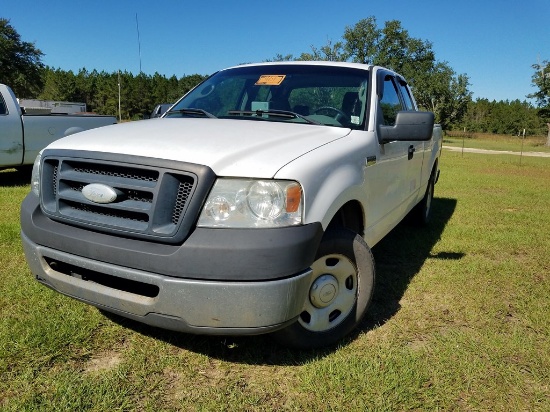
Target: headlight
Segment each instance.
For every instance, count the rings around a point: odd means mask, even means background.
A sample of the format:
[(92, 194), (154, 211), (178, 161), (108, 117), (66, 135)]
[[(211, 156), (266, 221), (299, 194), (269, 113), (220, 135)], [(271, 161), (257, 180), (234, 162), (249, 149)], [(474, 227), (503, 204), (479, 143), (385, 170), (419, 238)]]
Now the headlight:
[(39, 197), (40, 191), (40, 171), (41, 153), (39, 153), (36, 158), (34, 162), (31, 177), (31, 190), (35, 195)]
[(207, 227), (231, 227), (236, 228), (271, 227), (282, 227), (302, 224), (302, 190), (299, 183), (292, 181), (270, 180), (253, 180), (224, 178), (217, 180), (205, 204), (198, 222), (198, 226)]

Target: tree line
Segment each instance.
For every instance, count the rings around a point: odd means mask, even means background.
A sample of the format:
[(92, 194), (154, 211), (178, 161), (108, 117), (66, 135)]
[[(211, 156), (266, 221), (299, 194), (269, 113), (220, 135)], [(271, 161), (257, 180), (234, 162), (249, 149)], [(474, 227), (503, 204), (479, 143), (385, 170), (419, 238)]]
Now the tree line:
[(527, 101), (514, 100), (512, 101), (491, 101), (481, 98), (469, 102), (465, 113), (461, 120), (452, 125), (451, 129), (477, 133), (487, 133), (513, 135), (522, 135), (525, 129), (526, 135), (533, 135), (542, 136), (546, 134), (547, 128), (544, 119), (539, 115), (539, 110)]
[[(90, 72), (83, 68), (77, 73), (46, 67), (43, 72), (44, 88), (37, 97), (41, 99), (82, 102), (86, 103), (88, 110), (97, 113), (119, 116), (118, 97), (118, 88), (120, 83), (120, 115), (123, 120), (135, 120), (145, 118), (157, 104), (174, 102), (208, 76), (197, 74), (180, 77), (172, 76), (168, 78), (157, 73), (151, 76), (143, 73), (137, 75), (127, 72), (106, 73), (94, 70)], [(486, 98), (466, 101), (462, 114), (445, 123), (446, 130), (465, 130), (469, 132), (489, 133), (513, 135), (522, 134), (524, 128), (527, 135), (544, 135), (546, 131), (545, 121), (538, 115), (539, 110), (527, 101), (490, 101)]]
[(86, 103), (88, 111), (92, 111), (99, 114), (113, 115), (119, 117), (123, 120), (137, 120), (148, 116), (156, 104), (173, 103), (196, 85), (208, 76), (196, 74), (184, 76), (179, 79), (175, 76), (167, 77), (158, 73), (151, 76), (143, 73), (135, 75), (126, 71), (109, 73), (104, 71), (100, 72), (96, 70), (88, 71), (84, 68), (80, 69), (78, 73), (45, 67), (43, 71), (43, 89), (38, 95), (38, 99), (69, 101)]
[[(447, 62), (437, 60), (430, 41), (412, 37), (399, 21), (391, 20), (379, 25), (375, 17), (371, 16), (345, 28), (341, 39), (334, 42), (330, 39), (323, 47), (311, 46), (311, 50), (296, 56), (279, 54), (267, 61), (310, 60), (345, 61), (378, 65), (390, 68), (403, 75), (408, 80), (420, 108), (434, 112), (437, 122), (442, 124), (444, 130), (463, 129), (473, 132), (515, 134), (524, 130), (529, 134), (544, 134), (548, 123), (548, 138), (550, 146), (550, 65), (548, 61), (533, 66), (535, 72), (531, 81), (538, 91), (531, 96), (537, 103), (538, 108), (525, 101), (489, 101), (485, 99), (472, 100), (468, 75), (456, 73)], [(110, 73), (82, 68), (77, 73), (44, 66), (41, 60), (43, 53), (32, 43), (23, 41), (7, 19), (0, 18), (0, 81), (10, 85), (18, 97), (83, 102), (87, 104), (88, 110), (103, 114), (120, 116), (124, 120), (136, 120), (148, 115), (156, 104), (174, 102), (207, 76), (203, 74), (188, 75), (178, 78), (174, 75), (169, 77), (157, 73), (150, 75), (143, 73), (136, 75), (126, 71)]]

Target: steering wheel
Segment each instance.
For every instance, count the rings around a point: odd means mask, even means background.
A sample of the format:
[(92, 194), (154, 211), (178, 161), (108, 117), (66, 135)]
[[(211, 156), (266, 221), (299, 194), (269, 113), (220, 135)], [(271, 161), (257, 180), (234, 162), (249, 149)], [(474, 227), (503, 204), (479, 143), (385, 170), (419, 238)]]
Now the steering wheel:
[(324, 114), (321, 112), (331, 112), (333, 116), (328, 116), (333, 118), (341, 124), (349, 123), (350, 119), (348, 115), (341, 110), (337, 108), (330, 106), (323, 106), (316, 109), (313, 114)]

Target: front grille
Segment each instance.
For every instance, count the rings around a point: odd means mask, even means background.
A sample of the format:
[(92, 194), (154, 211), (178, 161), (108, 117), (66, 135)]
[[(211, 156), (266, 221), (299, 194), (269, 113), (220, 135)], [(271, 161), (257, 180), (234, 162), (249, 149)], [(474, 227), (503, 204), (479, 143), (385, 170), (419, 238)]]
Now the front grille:
[(193, 187), (190, 183), (180, 182), (177, 193), (176, 200), (173, 210), (172, 217), (172, 223), (176, 224), (179, 220), (185, 208), (185, 205), (189, 197)]
[[(115, 232), (131, 237), (154, 239), (166, 242), (177, 242), (183, 239), (195, 221), (204, 195), (213, 181), (212, 173), (203, 173), (206, 168), (191, 164), (191, 169), (199, 169), (199, 173), (195, 171), (175, 169), (156, 165), (139, 164), (101, 159), (85, 159), (51, 155), (45, 152), (43, 159), (41, 183), (41, 203), (43, 211), (52, 219), (105, 232)], [(107, 185), (116, 192), (116, 199), (110, 203), (94, 203), (84, 196), (83, 188), (92, 183)], [(208, 186), (201, 189), (201, 198), (195, 200), (195, 205), (189, 214), (189, 208), (197, 191), (199, 175), (208, 176), (203, 183)], [(181, 164), (183, 169), (187, 164)]]
[(89, 165), (75, 162), (74, 167), (74, 171), (78, 173), (105, 176), (116, 178), (121, 178), (153, 182), (157, 182), (159, 174), (154, 170), (146, 170), (130, 167), (122, 167), (118, 166), (97, 164)]

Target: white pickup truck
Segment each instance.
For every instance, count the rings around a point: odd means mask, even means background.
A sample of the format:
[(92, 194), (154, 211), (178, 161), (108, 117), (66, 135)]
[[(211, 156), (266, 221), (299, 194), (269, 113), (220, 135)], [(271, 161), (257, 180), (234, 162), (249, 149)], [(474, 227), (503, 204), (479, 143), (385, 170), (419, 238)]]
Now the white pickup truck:
[(427, 223), (438, 176), (442, 134), (431, 113), (419, 111), (404, 77), (384, 68), (351, 63), (291, 62), (244, 65), (219, 71), (180, 99), (162, 118), (84, 132), (53, 142), (37, 157), (32, 174), (32, 190), (21, 206), (22, 241), (28, 263), (37, 280), (57, 291), (110, 312), (159, 327), (198, 334), (246, 335), (272, 332), (281, 343), (296, 347), (318, 347), (334, 344), (359, 324), (369, 305), (374, 288), (375, 266), (370, 249), (409, 213), (420, 223)]
[(39, 151), (55, 140), (80, 131), (116, 123), (116, 119), (111, 116), (87, 115), (61, 115), (57, 114), (39, 115), (24, 115), (12, 90), (4, 84), (0, 84), (0, 168), (17, 167), (32, 165)]

